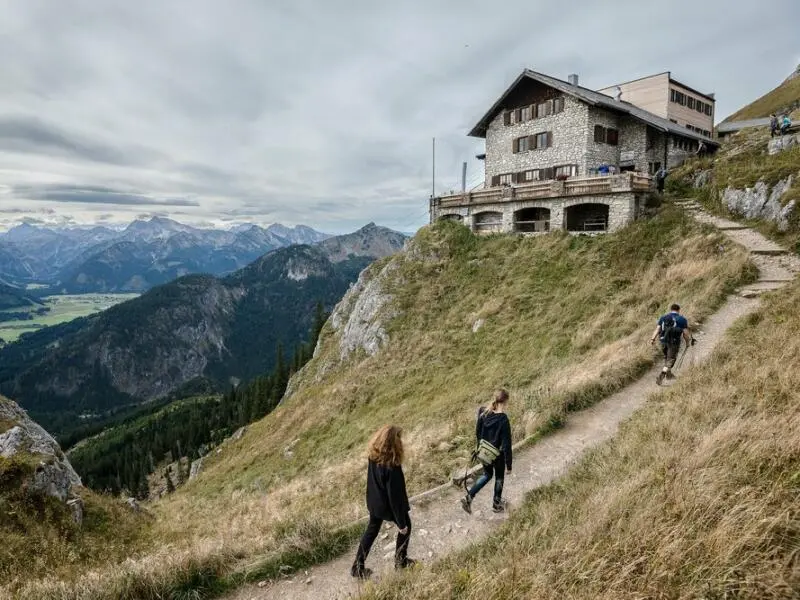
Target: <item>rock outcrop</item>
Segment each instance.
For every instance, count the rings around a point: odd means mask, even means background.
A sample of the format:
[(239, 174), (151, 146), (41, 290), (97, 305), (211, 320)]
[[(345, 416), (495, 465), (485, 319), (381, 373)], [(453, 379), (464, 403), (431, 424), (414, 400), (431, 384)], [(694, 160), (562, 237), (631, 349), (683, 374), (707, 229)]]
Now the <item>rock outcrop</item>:
[(776, 137), (770, 139), (768, 143), (768, 155), (774, 155), (794, 147), (800, 144), (800, 135), (784, 135)]
[(398, 266), (394, 260), (384, 267), (378, 274), (373, 276), (367, 271), (363, 272), (356, 283), (350, 288), (345, 297), (338, 305), (331, 316), (331, 327), (339, 333), (340, 361), (346, 361), (352, 353), (361, 348), (368, 356), (373, 356), (389, 339), (385, 327), (386, 323), (397, 314), (391, 307), (392, 296), (385, 290), (385, 283), (388, 277)]
[(750, 219), (761, 219), (775, 223), (780, 231), (786, 231), (789, 226), (789, 218), (795, 207), (795, 202), (791, 201), (784, 206), (781, 202), (782, 197), (792, 184), (793, 178), (789, 177), (786, 179), (778, 182), (770, 188), (764, 181), (760, 181), (751, 188), (746, 188), (742, 190), (731, 188), (726, 188), (722, 195), (723, 204), (732, 212)]
[[(71, 499), (76, 488), (81, 487), (81, 480), (54, 438), (40, 426), (29, 418), (26, 412), (13, 401), (0, 396), (0, 456), (6, 459), (21, 458), (32, 465), (32, 473), (23, 484), (28, 493), (36, 493), (54, 497), (63, 502)], [(83, 511), (73, 508), (76, 520)]]

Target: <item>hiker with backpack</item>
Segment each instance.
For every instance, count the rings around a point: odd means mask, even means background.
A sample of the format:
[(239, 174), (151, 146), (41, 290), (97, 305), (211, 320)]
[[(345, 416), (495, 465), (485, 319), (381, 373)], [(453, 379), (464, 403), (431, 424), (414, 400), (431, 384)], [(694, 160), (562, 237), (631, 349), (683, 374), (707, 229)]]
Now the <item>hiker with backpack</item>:
[(682, 339), (686, 341), (687, 348), (696, 342), (689, 332), (688, 322), (684, 316), (680, 314), (680, 305), (672, 304), (670, 308), (670, 312), (660, 317), (656, 328), (649, 343), (654, 344), (656, 339), (660, 339), (665, 362), (662, 370), (659, 374), (656, 381), (659, 386), (665, 378), (670, 379), (674, 377), (672, 370), (678, 356)]
[(359, 545), (351, 571), (352, 576), (361, 579), (368, 579), (373, 571), (365, 566), (366, 559), (384, 521), (394, 522), (398, 529), (395, 554), (395, 568), (400, 569), (412, 566), (417, 562), (407, 556), (411, 532), (410, 509), (402, 466), (404, 451), (401, 435), (403, 430), (393, 425), (385, 425), (374, 434), (368, 445), (368, 465), (366, 499), (369, 516), (369, 522)]
[(477, 494), (494, 476), (495, 480), (492, 508), (494, 512), (499, 513), (505, 511), (506, 503), (502, 497), (505, 472), (512, 473), (512, 446), (510, 422), (505, 410), (510, 396), (505, 389), (499, 389), (494, 392), (493, 398), (489, 405), (479, 409), (476, 425), (476, 435), (478, 447), (474, 456), (482, 464), (484, 472), (467, 492), (461, 503), (463, 510), (470, 514), (472, 513), (472, 501)]

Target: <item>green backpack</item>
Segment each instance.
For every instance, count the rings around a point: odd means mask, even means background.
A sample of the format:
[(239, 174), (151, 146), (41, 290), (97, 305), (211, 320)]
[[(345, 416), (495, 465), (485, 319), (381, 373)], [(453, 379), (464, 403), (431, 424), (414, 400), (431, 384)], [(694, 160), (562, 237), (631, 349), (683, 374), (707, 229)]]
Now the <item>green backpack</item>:
[(493, 464), (500, 454), (502, 452), (492, 444), (483, 438), (479, 444), (475, 455), (477, 460), (484, 465), (488, 465)]

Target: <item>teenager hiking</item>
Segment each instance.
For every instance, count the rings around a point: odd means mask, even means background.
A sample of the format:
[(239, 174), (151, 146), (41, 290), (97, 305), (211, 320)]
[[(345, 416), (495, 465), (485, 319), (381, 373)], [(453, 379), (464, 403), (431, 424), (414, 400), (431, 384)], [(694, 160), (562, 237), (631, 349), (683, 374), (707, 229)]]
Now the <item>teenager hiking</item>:
[(688, 323), (685, 317), (680, 314), (680, 305), (672, 304), (670, 308), (670, 312), (660, 317), (656, 328), (649, 343), (654, 344), (656, 339), (660, 340), (665, 361), (663, 369), (659, 374), (656, 381), (659, 386), (665, 378), (670, 379), (674, 377), (672, 370), (678, 356), (682, 338), (686, 341), (686, 346), (694, 345), (695, 341), (689, 333)]
[(416, 561), (408, 558), (407, 553), (411, 532), (410, 509), (402, 466), (404, 451), (401, 437), (402, 431), (398, 426), (385, 425), (374, 434), (368, 445), (368, 465), (366, 499), (369, 516), (369, 522), (359, 545), (355, 559), (351, 569), (351, 576), (367, 580), (373, 571), (365, 566), (366, 559), (384, 521), (394, 522), (398, 528), (395, 556), (395, 568), (405, 568), (413, 565)]
[(502, 497), (505, 472), (511, 473), (512, 469), (512, 447), (510, 423), (505, 411), (509, 397), (508, 392), (504, 389), (499, 389), (494, 392), (493, 398), (489, 405), (479, 409), (476, 425), (476, 436), (478, 445), (477, 458), (482, 464), (484, 472), (479, 478), (461, 501), (462, 510), (472, 514), (472, 502), (477, 493), (495, 476), (495, 481), (492, 508), (494, 512), (501, 512), (505, 510), (505, 502)]

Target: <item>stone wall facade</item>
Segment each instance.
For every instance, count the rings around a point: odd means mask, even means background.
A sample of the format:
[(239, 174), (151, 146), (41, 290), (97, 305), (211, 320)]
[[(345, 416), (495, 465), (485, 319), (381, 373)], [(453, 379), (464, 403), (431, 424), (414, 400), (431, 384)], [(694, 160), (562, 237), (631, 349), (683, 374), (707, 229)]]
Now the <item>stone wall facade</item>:
[[(584, 160), (580, 174), (585, 176), (594, 172), (603, 164), (610, 165), (619, 165), (620, 145), (615, 146), (594, 141), (594, 130), (596, 125), (619, 130), (621, 117), (612, 112), (594, 107), (590, 107), (586, 131), (584, 132), (583, 141)], [(621, 130), (618, 142), (623, 143)]]
[(454, 219), (468, 226), (471, 230), (483, 233), (511, 233), (516, 231), (515, 222), (515, 212), (531, 208), (544, 208), (549, 210), (549, 231), (566, 230), (567, 211), (571, 208), (580, 205), (591, 205), (600, 204), (608, 206), (608, 226), (606, 231), (613, 232), (623, 227), (640, 216), (641, 207), (644, 203), (646, 194), (634, 192), (621, 192), (610, 194), (562, 197), (549, 199), (510, 201), (502, 201), (477, 205), (466, 205), (436, 209), (432, 211), (431, 222), (443, 219)]
[[(502, 111), (498, 113), (489, 125), (486, 132), (485, 182), (487, 187), (491, 186), (492, 177), (496, 175), (570, 164), (578, 164), (578, 175), (585, 174), (586, 133), (589, 109), (588, 105), (566, 95), (564, 99), (564, 110), (557, 114), (530, 120), (519, 124), (505, 125)], [(552, 132), (552, 147), (513, 153), (513, 139), (549, 131)]]

